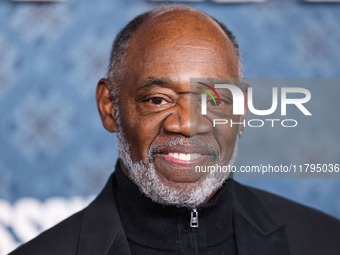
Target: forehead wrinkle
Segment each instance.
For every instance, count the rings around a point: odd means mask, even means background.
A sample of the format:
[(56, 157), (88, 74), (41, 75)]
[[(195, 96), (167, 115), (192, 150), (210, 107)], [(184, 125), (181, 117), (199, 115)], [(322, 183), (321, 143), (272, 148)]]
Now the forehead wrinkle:
[(150, 88), (154, 86), (170, 87), (168, 86), (173, 82), (171, 78), (162, 77), (158, 77), (150, 76), (143, 81), (141, 87), (138, 88), (138, 90)]
[(206, 50), (211, 51), (211, 48), (210, 47), (200, 46), (188, 45), (182, 44), (184, 45), (179, 45), (180, 47), (189, 48), (202, 50)]

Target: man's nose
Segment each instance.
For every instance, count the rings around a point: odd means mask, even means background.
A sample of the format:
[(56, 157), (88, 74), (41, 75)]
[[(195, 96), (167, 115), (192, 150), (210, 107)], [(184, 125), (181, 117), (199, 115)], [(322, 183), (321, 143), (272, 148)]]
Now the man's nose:
[(170, 115), (168, 115), (163, 124), (164, 130), (167, 133), (173, 133), (180, 134), (187, 137), (191, 137), (195, 135), (201, 134), (208, 133), (212, 131), (212, 124), (206, 117), (201, 115), (201, 110), (199, 102), (190, 100), (191, 97), (179, 100), (175, 106), (174, 106)]

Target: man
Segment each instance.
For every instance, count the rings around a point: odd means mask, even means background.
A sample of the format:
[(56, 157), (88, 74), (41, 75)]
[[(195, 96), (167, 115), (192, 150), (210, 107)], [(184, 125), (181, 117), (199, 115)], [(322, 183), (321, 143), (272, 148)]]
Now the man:
[[(228, 29), (208, 15), (194, 8), (178, 5), (161, 7), (136, 17), (118, 35), (113, 46), (107, 79), (100, 79), (97, 88), (97, 100), (99, 112), (104, 126), (108, 131), (117, 133), (119, 157), (115, 172), (100, 195), (86, 208), (19, 248), (11, 254), (71, 254), (91, 255), (118, 254), (249, 254), (340, 254), (340, 221), (322, 213), (268, 193), (241, 185), (231, 179), (227, 173), (220, 175), (205, 173), (193, 174), (193, 165), (207, 166), (215, 164), (224, 165), (232, 164), (235, 156), (237, 140), (243, 129), (241, 125), (213, 128), (211, 114), (201, 115), (197, 95), (199, 91), (197, 84), (207, 87), (212, 80), (242, 79), (242, 71), (237, 41)], [(246, 115), (229, 115), (231, 104), (227, 102), (228, 95), (221, 94), (220, 102), (233, 121), (241, 122)], [(247, 87), (241, 82), (237, 85), (243, 90)], [(194, 83), (192, 77), (203, 81)]]

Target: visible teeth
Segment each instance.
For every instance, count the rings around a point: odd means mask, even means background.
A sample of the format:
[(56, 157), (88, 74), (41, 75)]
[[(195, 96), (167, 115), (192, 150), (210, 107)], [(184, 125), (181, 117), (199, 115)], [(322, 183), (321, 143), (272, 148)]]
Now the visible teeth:
[(187, 161), (199, 158), (201, 155), (202, 154), (194, 153), (190, 154), (182, 153), (169, 153), (169, 157), (170, 156), (174, 158), (177, 158), (178, 159)]

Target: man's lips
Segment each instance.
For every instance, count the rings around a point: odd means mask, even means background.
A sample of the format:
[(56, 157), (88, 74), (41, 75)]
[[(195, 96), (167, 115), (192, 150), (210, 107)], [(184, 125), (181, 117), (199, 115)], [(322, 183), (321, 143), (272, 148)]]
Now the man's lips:
[(186, 161), (194, 160), (201, 157), (202, 155), (203, 154), (195, 153), (189, 153), (191, 154), (183, 153), (176, 153), (170, 152), (172, 153), (165, 154), (173, 158), (181, 160)]
[(205, 148), (200, 146), (173, 146), (171, 147), (161, 148), (156, 154), (160, 155), (163, 160), (168, 164), (173, 166), (174, 167), (190, 167), (190, 165), (196, 165), (203, 164), (204, 161), (214, 156), (212, 152), (211, 152)]
[(168, 153), (170, 154), (160, 154), (164, 161), (170, 165), (174, 166), (175, 167), (188, 167), (201, 164), (208, 158), (208, 155), (194, 154), (173, 153), (172, 153)]

